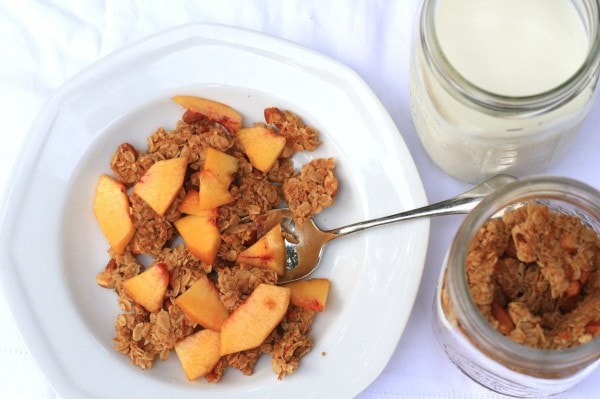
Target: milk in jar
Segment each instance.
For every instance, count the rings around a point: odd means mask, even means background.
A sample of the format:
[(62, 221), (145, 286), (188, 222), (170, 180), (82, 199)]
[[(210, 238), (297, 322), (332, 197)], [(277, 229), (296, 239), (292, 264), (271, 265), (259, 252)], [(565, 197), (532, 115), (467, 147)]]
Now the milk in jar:
[(471, 182), (478, 182), (497, 173), (524, 175), (542, 171), (564, 154), (587, 114), (595, 97), (599, 59), (599, 0), (425, 0), (416, 32), (411, 56), (410, 83), (411, 110), (416, 130), (425, 149), (434, 162), (450, 175)]

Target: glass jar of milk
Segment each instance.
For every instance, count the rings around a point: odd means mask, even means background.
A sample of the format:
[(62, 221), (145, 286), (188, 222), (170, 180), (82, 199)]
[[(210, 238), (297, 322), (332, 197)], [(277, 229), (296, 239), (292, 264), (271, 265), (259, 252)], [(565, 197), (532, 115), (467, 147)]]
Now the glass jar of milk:
[(425, 0), (415, 35), (411, 57), (410, 78), (411, 113), (419, 138), (432, 160), (450, 175), (469, 182), (479, 182), (496, 173), (523, 175), (540, 172), (562, 156), (576, 134), (590, 109), (596, 94), (600, 59), (599, 0)]

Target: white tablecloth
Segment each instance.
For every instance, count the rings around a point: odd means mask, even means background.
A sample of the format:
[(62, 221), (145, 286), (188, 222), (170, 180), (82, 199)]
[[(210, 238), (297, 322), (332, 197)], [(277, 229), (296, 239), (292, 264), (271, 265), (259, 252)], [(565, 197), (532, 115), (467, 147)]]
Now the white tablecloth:
[[(54, 90), (79, 71), (106, 55), (147, 35), (189, 22), (210, 22), (228, 24), (264, 32), (312, 48), (344, 63), (359, 73), (379, 97), (396, 123), (418, 166), (430, 203), (465, 190), (469, 185), (449, 177), (434, 166), (422, 149), (412, 124), (408, 101), (408, 63), (412, 29), (421, 0), (257, 0), (135, 1), (105, 0), (87, 1), (73, 0), (23, 1), (0, 0), (0, 105), (3, 129), (0, 150), (0, 191), (4, 187), (21, 142), (34, 118)], [(422, 283), (410, 320), (390, 362), (380, 377), (361, 394), (360, 398), (493, 398), (498, 397), (462, 375), (438, 349), (430, 327), (432, 299), (443, 256), (461, 219), (455, 216), (432, 220), (430, 241)], [(36, 367), (20, 338), (4, 299), (0, 296), (0, 396), (7, 398), (53, 398), (58, 397)], [(564, 160), (552, 167), (547, 173), (572, 177), (600, 188), (600, 133), (600, 102), (596, 102), (588, 121)], [(597, 397), (598, 371), (563, 396), (569, 398)]]

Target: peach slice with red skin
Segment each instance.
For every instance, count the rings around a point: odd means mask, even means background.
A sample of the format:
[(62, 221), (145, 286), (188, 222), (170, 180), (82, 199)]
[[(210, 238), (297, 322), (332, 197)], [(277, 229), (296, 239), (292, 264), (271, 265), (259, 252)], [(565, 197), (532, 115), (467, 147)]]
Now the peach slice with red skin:
[(276, 271), (279, 275), (283, 275), (284, 271), (285, 257), (285, 246), (282, 231), (281, 224), (277, 224), (248, 248), (238, 254), (236, 261), (239, 264), (245, 264), (250, 266), (267, 268)]
[(122, 254), (134, 235), (135, 229), (132, 218), (130, 214), (130, 205), (125, 186), (121, 183), (106, 175), (101, 175), (98, 181), (94, 199), (93, 210), (96, 218), (101, 230), (109, 243), (113, 251), (117, 254)]
[(233, 108), (225, 104), (216, 101), (194, 96), (184, 95), (177, 95), (172, 98), (173, 101), (190, 111), (196, 114), (199, 114), (206, 118), (222, 125), (233, 133), (237, 132), (241, 127), (242, 123), (242, 116)]
[(228, 318), (229, 313), (220, 299), (219, 294), (215, 286), (206, 275), (203, 275), (183, 293), (176, 298), (175, 302), (189, 319), (197, 323), (203, 327), (216, 331), (220, 331), (222, 323)]
[(220, 333), (209, 329), (204, 329), (186, 337), (174, 345), (175, 351), (188, 380), (192, 381), (209, 373), (215, 366), (221, 357), (220, 350)]
[(314, 278), (307, 280), (301, 280), (283, 284), (283, 286), (289, 288), (291, 293), (290, 302), (305, 309), (312, 310), (318, 312), (322, 312), (325, 307), (330, 287), (330, 280), (323, 278)]
[(166, 291), (169, 283), (170, 277), (167, 265), (162, 262), (158, 262), (143, 272), (123, 282), (123, 288), (126, 294), (136, 302), (150, 312), (156, 312), (161, 309)]
[(222, 182), (225, 187), (228, 187), (233, 180), (238, 168), (238, 160), (236, 157), (210, 147), (208, 147), (206, 151), (206, 155), (202, 170), (210, 170), (218, 180)]
[(181, 157), (157, 161), (150, 167), (133, 187), (133, 192), (143, 199), (158, 215), (163, 216), (175, 198), (182, 188), (188, 162), (187, 157)]
[(266, 173), (272, 168), (286, 145), (286, 138), (282, 135), (277, 133), (269, 127), (259, 124), (253, 127), (240, 129), (236, 135), (251, 163), (257, 169)]
[(282, 320), (289, 306), (290, 294), (289, 288), (264, 283), (258, 286), (248, 297), (223, 323), (221, 327), (221, 355), (225, 355), (255, 348), (261, 345), (272, 331)]
[(217, 225), (216, 218), (203, 216), (189, 215), (179, 219), (174, 222), (176, 228), (183, 239), (188, 250), (196, 257), (206, 264), (211, 265), (216, 257), (217, 252), (222, 240), (219, 229)]

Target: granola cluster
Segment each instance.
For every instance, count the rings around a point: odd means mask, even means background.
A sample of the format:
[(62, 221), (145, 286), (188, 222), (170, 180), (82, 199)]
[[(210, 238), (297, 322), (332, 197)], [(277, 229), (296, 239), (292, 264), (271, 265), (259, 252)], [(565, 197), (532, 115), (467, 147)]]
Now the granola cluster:
[[(131, 206), (130, 210), (135, 227), (135, 235), (122, 255), (109, 250), (110, 258), (106, 267), (96, 276), (99, 286), (116, 290), (122, 313), (116, 317), (114, 344), (117, 351), (131, 358), (132, 363), (143, 369), (151, 368), (155, 360), (168, 358), (176, 342), (199, 330), (200, 326), (188, 319), (175, 302), (176, 298), (202, 276), (208, 276), (215, 284), (222, 302), (230, 312), (236, 309), (260, 283), (277, 284), (278, 274), (272, 270), (234, 263), (238, 254), (257, 240), (257, 228), (254, 219), (279, 205), (284, 199), (299, 220), (317, 213), (333, 203), (338, 183), (333, 171), (335, 164), (333, 159), (315, 159), (296, 172), (291, 157), (298, 151), (313, 151), (320, 143), (317, 131), (307, 126), (294, 113), (269, 107), (265, 112), (266, 123), (277, 128), (287, 139), (287, 145), (275, 165), (267, 174), (252, 167), (233, 133), (223, 126), (207, 119), (187, 116), (178, 121), (174, 130), (157, 129), (147, 140), (147, 150), (141, 151), (128, 143), (121, 144), (116, 150), (110, 162), (110, 167), (117, 179), (127, 187)], [(238, 158), (238, 170), (229, 189), (235, 200), (231, 203), (220, 207), (217, 222), (222, 238), (216, 259), (210, 266), (192, 255), (184, 245), (178, 243), (174, 222), (183, 216), (178, 208), (188, 189), (198, 189), (197, 173), (202, 167), (208, 146)], [(259, 348), (223, 356), (206, 378), (210, 383), (219, 381), (228, 367), (236, 368), (250, 376), (261, 354), (271, 353), (273, 369), (280, 379), (296, 371), (300, 360), (314, 345), (310, 333), (314, 312), (291, 304), (286, 315), (280, 324)], [(188, 158), (188, 172), (182, 189), (164, 215), (160, 216), (130, 189), (156, 161), (183, 156)], [(170, 280), (162, 308), (156, 312), (150, 312), (127, 296), (122, 283), (145, 270), (141, 260), (149, 256), (152, 263), (161, 262), (167, 265)]]
[(466, 270), (469, 290), (477, 306), (492, 326), (515, 342), (540, 349), (562, 349), (584, 344), (600, 334), (600, 237), (596, 231), (584, 224), (580, 218), (552, 210), (547, 206), (532, 202), (527, 205), (507, 212), (500, 218), (492, 218), (480, 228), (470, 245), (466, 261)]

